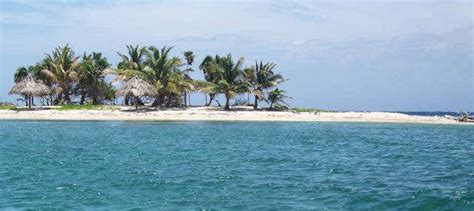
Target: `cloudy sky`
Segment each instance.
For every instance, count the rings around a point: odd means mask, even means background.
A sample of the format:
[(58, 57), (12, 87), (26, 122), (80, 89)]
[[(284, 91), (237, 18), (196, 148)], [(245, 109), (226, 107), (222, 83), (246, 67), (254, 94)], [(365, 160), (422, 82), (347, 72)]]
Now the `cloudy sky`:
[(209, 1), (101, 1), (45, 0), (17, 1), (1, 0), (0, 8), (0, 101), (16, 99), (6, 94), (12, 85), (13, 73), (18, 66), (34, 64), (57, 46), (69, 43), (79, 55), (84, 51), (102, 51), (115, 66), (119, 59), (116, 52), (124, 52), (126, 44), (153, 45), (174, 45), (176, 55), (181, 55), (184, 50), (194, 50), (198, 62), (207, 55), (231, 53), (235, 56), (244, 56), (249, 66), (256, 60), (277, 62), (277, 70), (289, 79), (283, 86), (293, 98), (290, 102), (292, 106), (348, 110), (407, 110), (414, 111), (429, 110), (447, 111), (474, 110), (474, 52), (473, 48), (474, 8), (472, 1), (452, 0), (435, 1), (415, 0), (385, 1), (357, 1), (353, 0), (335, 1)]

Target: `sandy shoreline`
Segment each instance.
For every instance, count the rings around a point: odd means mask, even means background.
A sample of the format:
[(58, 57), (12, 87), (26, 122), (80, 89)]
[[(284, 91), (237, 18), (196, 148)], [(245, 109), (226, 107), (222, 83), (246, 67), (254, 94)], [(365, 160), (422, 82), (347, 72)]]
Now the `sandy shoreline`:
[(65, 111), (53, 110), (44, 110), (22, 111), (0, 110), (0, 119), (9, 120), (81, 120), (128, 121), (294, 121), (317, 122), (368, 122), (401, 123), (451, 124), (463, 124), (455, 120), (442, 117), (437, 117), (415, 116), (397, 113), (383, 112), (322, 112), (318, 113), (306, 112), (295, 113), (291, 112), (255, 111), (248, 110), (228, 111), (223, 111), (217, 108), (197, 107), (182, 109), (152, 110), (136, 112), (122, 106), (121, 110), (69, 110)]

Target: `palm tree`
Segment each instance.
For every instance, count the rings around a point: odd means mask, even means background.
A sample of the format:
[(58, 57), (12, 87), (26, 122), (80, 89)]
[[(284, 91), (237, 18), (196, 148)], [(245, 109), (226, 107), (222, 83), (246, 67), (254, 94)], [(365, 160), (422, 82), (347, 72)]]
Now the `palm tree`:
[(110, 65), (105, 57), (103, 57), (101, 53), (92, 52), (94, 53), (87, 55), (85, 52), (84, 54), (81, 65), (78, 72), (78, 84), (77, 88), (81, 97), (80, 103), (83, 104), (85, 100), (86, 95), (90, 97), (93, 104), (98, 104), (102, 97), (104, 99), (106, 89), (104, 90), (106, 82), (105, 81), (106, 69), (110, 67)]
[(269, 110), (275, 110), (273, 109), (280, 110), (287, 110), (289, 105), (287, 104), (289, 103), (285, 102), (285, 99), (288, 99), (289, 97), (285, 95), (285, 91), (277, 88), (274, 90), (270, 91), (268, 97), (267, 101), (268, 101), (270, 105)]
[[(130, 45), (126, 45), (127, 51), (127, 55), (117, 52), (117, 53), (122, 59), (122, 60), (118, 65), (118, 69), (125, 71), (126, 70), (131, 70), (140, 71), (144, 68), (143, 59), (146, 54), (146, 47), (139, 47), (139, 45), (134, 46)], [(132, 75), (130, 78), (133, 77)]]
[[(206, 97), (205, 105), (209, 106), (214, 101), (221, 106), (216, 96), (223, 94), (226, 100), (225, 109), (230, 109), (230, 102), (236, 95), (247, 93), (250, 101), (250, 95), (254, 96), (253, 108), (258, 110), (258, 103), (263, 100), (271, 103), (270, 108), (279, 108), (285, 105), (284, 100), (286, 96), (278, 89), (268, 92), (284, 80), (282, 76), (274, 72), (275, 64), (271, 63), (256, 62), (254, 66), (242, 70), (243, 58), (233, 61), (231, 54), (224, 56), (206, 56), (198, 67), (204, 75), (204, 80), (194, 80), (189, 76), (196, 57), (192, 51), (185, 51), (182, 58), (171, 55), (172, 47), (157, 48), (153, 46), (146, 47), (127, 45), (127, 52), (123, 54), (118, 53), (121, 59), (116, 68), (111, 68), (107, 60), (101, 53), (93, 52), (89, 54), (84, 53), (81, 60), (76, 55), (68, 44), (56, 48), (40, 62), (32, 66), (17, 68), (13, 79), (18, 82), (30, 76), (35, 80), (41, 80), (51, 91), (48, 98), (43, 96), (42, 100), (48, 99), (48, 104), (71, 103), (71, 97), (80, 98), (80, 103), (90, 100), (95, 104), (102, 103), (106, 100), (115, 99), (115, 88), (105, 80), (106, 74), (116, 74), (116, 80), (127, 80), (138, 77), (154, 87), (157, 91), (155, 95), (145, 100), (153, 99), (153, 106), (185, 106), (190, 105), (190, 98), (192, 90), (198, 90), (204, 93)], [(135, 98), (135, 103), (142, 105), (141, 99), (125, 95), (125, 104), (129, 105)], [(28, 97), (24, 96), (26, 102)]]
[(195, 55), (194, 56), (193, 51), (185, 51), (184, 54), (185, 59), (188, 65), (192, 65), (194, 63)]
[[(194, 70), (189, 66), (192, 66), (194, 62), (195, 56), (192, 51), (186, 51), (185, 50), (184, 55), (186, 62), (186, 69), (183, 71), (185, 76), (185, 79), (190, 80), (191, 80), (191, 76), (190, 78), (189, 73), (190, 72)], [(192, 93), (189, 93), (189, 98), (187, 97), (187, 93), (185, 90), (184, 95), (184, 106), (187, 106), (188, 101), (190, 101), (190, 95)], [(189, 100), (187, 100), (188, 98)], [(190, 102), (189, 103), (190, 105)]]
[[(222, 73), (221, 68), (219, 68), (218, 61), (222, 60), (220, 56), (217, 55), (214, 57), (208, 55), (204, 58), (199, 67), (202, 71), (203, 72), (205, 81), (201, 81), (197, 82), (198, 87), (199, 85), (199, 90), (206, 94), (206, 101), (205, 106), (210, 106), (212, 102), (215, 98), (219, 91), (217, 87), (218, 82), (223, 78), (223, 74)], [(209, 96), (209, 100), (207, 100), (207, 96)], [(218, 101), (216, 101), (219, 105), (220, 105)]]
[(213, 74), (220, 74), (221, 76), (216, 85), (218, 92), (224, 94), (226, 99), (226, 103), (224, 107), (225, 111), (230, 109), (230, 100), (235, 97), (238, 92), (244, 92), (245, 86), (242, 80), (242, 72), (241, 67), (244, 60), (242, 56), (237, 62), (233, 61), (231, 54), (229, 54), (224, 57), (220, 57), (216, 56), (215, 64), (213, 65), (215, 70), (214, 71), (218, 72)]
[(184, 73), (180, 72), (173, 72), (169, 77), (167, 82), (166, 91), (169, 95), (167, 102), (167, 106), (173, 105), (171, 104), (177, 105), (181, 102), (177, 101), (179, 99), (180, 101), (180, 98), (173, 98), (173, 96), (178, 96), (184, 93), (194, 90), (194, 86), (192, 82), (187, 79), (186, 78)]
[(80, 64), (79, 62), (79, 58), (75, 56), (74, 51), (67, 45), (63, 47), (58, 47), (50, 54), (46, 54), (46, 58), (44, 59), (45, 69), (41, 70), (41, 74), (45, 77), (52, 82), (56, 96), (55, 104), (60, 103), (63, 99), (67, 103), (71, 103), (71, 98), (70, 98), (72, 86), (77, 80), (77, 70)]
[[(146, 47), (139, 47), (139, 45), (134, 46), (130, 45), (127, 45), (127, 54), (122, 54), (118, 52), (116, 53), (123, 59), (119, 63), (116, 71), (119, 76), (119, 79), (126, 80), (140, 74), (143, 70), (145, 66), (144, 63), (144, 58), (146, 55)], [(129, 105), (132, 100), (130, 96), (125, 96), (125, 105)]]
[(27, 68), (23, 66), (20, 66), (22, 67), (17, 68), (14, 74), (14, 81), (15, 83), (20, 81), (28, 76), (31, 72), (30, 68)]
[(169, 54), (173, 47), (168, 47), (166, 46), (160, 49), (153, 46), (148, 48), (147, 54), (147, 58), (145, 62), (145, 67), (143, 71), (145, 79), (152, 84), (158, 89), (158, 95), (155, 101), (154, 100), (153, 106), (157, 106), (164, 103), (168, 105), (173, 104), (179, 104), (178, 99), (182, 92), (179, 92), (180, 88), (178, 87), (188, 87), (193, 88), (188, 84), (184, 83), (185, 78), (177, 75), (184, 74), (178, 69), (182, 66), (182, 62), (180, 58), (175, 56), (171, 57)]
[[(193, 80), (193, 85), (195, 90), (199, 90), (200, 92), (204, 93), (205, 97), (205, 106), (209, 106), (211, 103), (213, 99), (212, 97), (208, 103), (207, 97), (210, 96), (214, 97), (218, 92), (216, 84), (203, 80)], [(220, 106), (219, 102), (217, 100), (217, 102), (219, 105)]]
[(284, 81), (284, 78), (279, 74), (275, 74), (273, 71), (276, 65), (273, 63), (267, 63), (263, 64), (261, 60), (259, 64), (257, 61), (253, 67), (244, 69), (244, 80), (248, 83), (249, 87), (249, 92), (254, 95), (254, 102), (253, 107), (255, 110), (258, 109), (258, 102), (264, 99), (264, 91), (269, 89), (275, 86)]

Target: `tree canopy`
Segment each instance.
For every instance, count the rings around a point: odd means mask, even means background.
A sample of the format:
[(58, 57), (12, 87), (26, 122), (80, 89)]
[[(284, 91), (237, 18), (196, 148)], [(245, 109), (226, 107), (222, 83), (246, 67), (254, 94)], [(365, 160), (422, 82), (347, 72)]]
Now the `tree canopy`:
[[(77, 56), (73, 49), (68, 45), (56, 47), (39, 62), (33, 65), (19, 67), (14, 74), (14, 81), (18, 83), (27, 77), (31, 77), (47, 86), (52, 91), (50, 95), (43, 97), (49, 105), (80, 103), (103, 104), (116, 101), (116, 90), (125, 82), (133, 78), (142, 80), (151, 86), (156, 92), (151, 96), (130, 96), (124, 93), (124, 103), (128, 105), (149, 103), (153, 106), (163, 106), (168, 107), (188, 105), (191, 93), (196, 92), (204, 93), (206, 100), (204, 104), (208, 106), (215, 102), (221, 107), (218, 97), (222, 95), (225, 99), (224, 109), (231, 110), (231, 102), (235, 97), (245, 94), (254, 97), (253, 108), (258, 110), (258, 103), (262, 101), (268, 102), (270, 109), (279, 109), (287, 107), (285, 92), (276, 86), (285, 81), (282, 75), (275, 72), (276, 64), (271, 62), (255, 61), (254, 65), (246, 67), (242, 56), (235, 59), (231, 54), (210, 56), (205, 56), (199, 64), (203, 80), (193, 79), (190, 73), (194, 71), (193, 66), (197, 57), (192, 51), (183, 51), (182, 57), (172, 54), (174, 47), (166, 46), (160, 48), (152, 46), (126, 45), (125, 53), (117, 52), (120, 59), (116, 67), (112, 66), (101, 52), (83, 53), (82, 57)], [(248, 100), (245, 104), (252, 105)]]

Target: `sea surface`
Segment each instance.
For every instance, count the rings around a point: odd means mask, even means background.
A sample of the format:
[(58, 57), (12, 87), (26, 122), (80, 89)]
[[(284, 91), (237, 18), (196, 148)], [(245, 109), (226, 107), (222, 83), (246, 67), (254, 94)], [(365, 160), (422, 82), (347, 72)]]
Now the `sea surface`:
[[(458, 117), (461, 116), (461, 112), (454, 112), (436, 111), (408, 111), (410, 112), (404, 111), (394, 111), (397, 113), (401, 113), (410, 115), (423, 116), (437, 116), (441, 117), (448, 116)], [(474, 112), (468, 112), (468, 114), (474, 114)]]
[(36, 121), (0, 121), (0, 209), (48, 208), (79, 209), (131, 209), (135, 208), (154, 209), (246, 209), (256, 210), (275, 209), (281, 210), (300, 209), (436, 209), (474, 210), (474, 126), (463, 125), (383, 124), (361, 123), (305, 123), (239, 122), (112, 122)]

